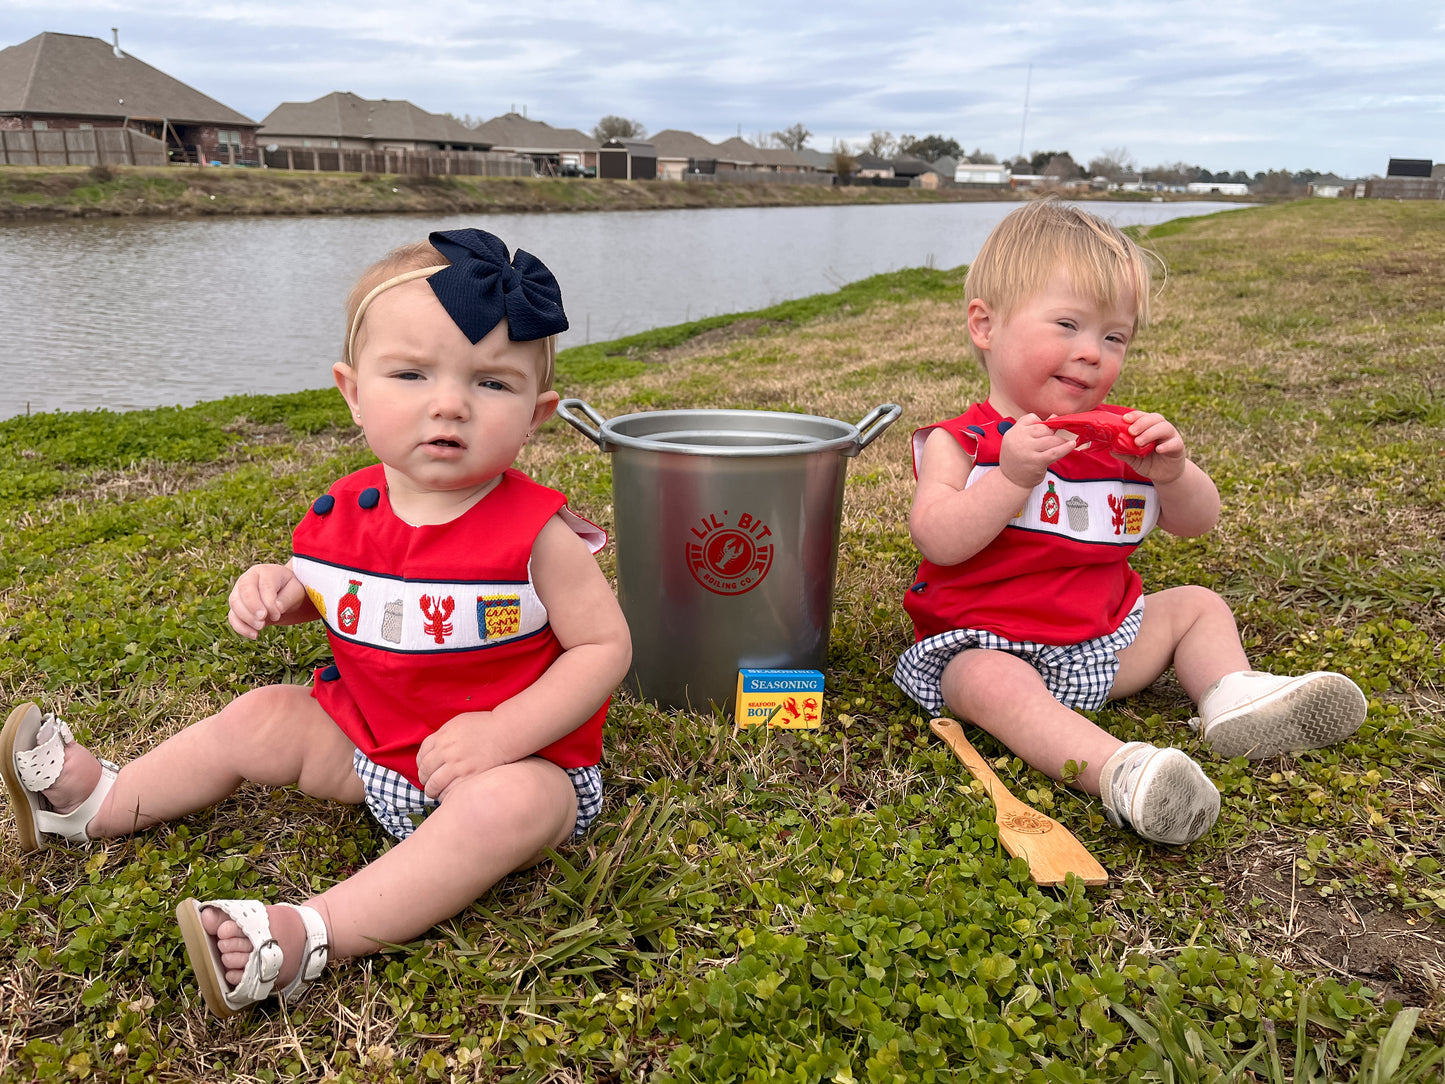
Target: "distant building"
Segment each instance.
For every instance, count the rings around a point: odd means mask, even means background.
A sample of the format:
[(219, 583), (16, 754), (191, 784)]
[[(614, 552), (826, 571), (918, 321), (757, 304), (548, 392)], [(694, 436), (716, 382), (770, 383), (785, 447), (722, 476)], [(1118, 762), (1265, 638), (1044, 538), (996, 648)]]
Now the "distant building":
[(1387, 176), (1367, 181), (1365, 195), (1369, 198), (1398, 199), (1445, 199), (1445, 179), (1435, 179), (1432, 160), (1426, 159), (1401, 159), (1391, 158), (1388, 163)]
[(658, 159), (656, 149), (651, 142), (633, 139), (611, 139), (601, 144), (598, 157), (598, 178), (636, 180), (652, 180), (658, 177)]
[(1330, 198), (1339, 198), (1348, 191), (1353, 195), (1353, 184), (1333, 174), (1327, 174), (1316, 178), (1307, 184), (1307, 192), (1311, 197)]
[(1429, 179), (1432, 175), (1432, 161), (1428, 159), (1403, 159), (1391, 158), (1388, 162), (1386, 178), (1416, 178)]
[(814, 170), (812, 166), (792, 151), (785, 148), (759, 148), (738, 137), (733, 137), (717, 145), (720, 169), (727, 163), (731, 163), (725, 168), (775, 173), (795, 173)]
[(117, 36), (112, 43), (86, 36), (47, 32), (0, 51), (0, 129), (23, 130), (129, 128), (161, 141), (171, 159), (236, 164), (258, 164), (255, 121), (121, 50)]
[(890, 178), (895, 176), (894, 168), (892, 163), (877, 156), (867, 153), (860, 153), (855, 156), (856, 165), (855, 176), (862, 177), (869, 177)]
[(512, 112), (488, 120), (475, 129), (476, 138), (489, 142), (494, 150), (522, 154), (532, 158), (538, 173), (551, 176), (592, 171), (597, 168), (600, 144), (598, 140), (575, 129), (560, 129)]
[(955, 167), (954, 180), (957, 185), (988, 185), (1007, 186), (1011, 184), (1011, 170), (1006, 164), (979, 164), (960, 161)]
[(368, 100), (349, 92), (333, 92), (310, 102), (283, 102), (264, 118), (258, 136), (262, 144), (283, 147), (321, 147), (333, 149), (416, 151), (488, 151), (492, 145), (455, 118), (425, 111), (406, 100)]
[(1185, 185), (1185, 192), (1194, 194), (1250, 195), (1250, 186), (1244, 183), (1212, 181), (1208, 182), (1191, 182)]
[(942, 177), (951, 181), (955, 176), (959, 160), (951, 156), (942, 156), (932, 161), (932, 168)]
[(914, 186), (937, 190), (942, 179), (934, 166), (921, 158), (910, 156), (897, 156), (891, 162), (894, 177), (908, 178)]
[(653, 135), (650, 139), (656, 154), (658, 178), (670, 180), (683, 180), (688, 175), (712, 175), (716, 173), (719, 148), (701, 136), (683, 130), (667, 129)]
[(834, 152), (817, 150), (805, 147), (793, 153), (807, 165), (818, 172), (833, 172), (836, 161), (836, 156)]

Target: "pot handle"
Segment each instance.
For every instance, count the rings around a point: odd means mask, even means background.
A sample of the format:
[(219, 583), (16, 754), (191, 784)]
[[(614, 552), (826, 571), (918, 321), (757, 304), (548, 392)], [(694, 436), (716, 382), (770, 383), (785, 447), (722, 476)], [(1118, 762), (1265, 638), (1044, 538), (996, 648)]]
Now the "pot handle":
[[(605, 419), (585, 401), (577, 398), (567, 398), (559, 402), (556, 411), (557, 415), (595, 442), (599, 447), (603, 446), (603, 439), (599, 428), (605, 423)], [(594, 422), (597, 428), (588, 425), (572, 413), (570, 409), (576, 409)]]
[(879, 436), (901, 416), (902, 407), (896, 404), (886, 403), (875, 407), (856, 424), (860, 434), (856, 448), (850, 454), (854, 456)]

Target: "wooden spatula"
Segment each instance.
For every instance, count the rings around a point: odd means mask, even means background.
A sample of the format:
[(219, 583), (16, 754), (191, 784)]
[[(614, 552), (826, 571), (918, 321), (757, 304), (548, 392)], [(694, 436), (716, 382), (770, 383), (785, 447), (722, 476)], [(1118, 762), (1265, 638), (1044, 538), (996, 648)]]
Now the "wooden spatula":
[(995, 805), (995, 818), (1000, 839), (1009, 855), (1027, 860), (1031, 878), (1041, 886), (1061, 885), (1069, 872), (1078, 875), (1086, 885), (1102, 885), (1108, 882), (1108, 873), (1082, 844), (1058, 822), (1021, 801), (1008, 790), (966, 738), (959, 724), (951, 719), (934, 718), (930, 727), (949, 745), (956, 756), (984, 786)]

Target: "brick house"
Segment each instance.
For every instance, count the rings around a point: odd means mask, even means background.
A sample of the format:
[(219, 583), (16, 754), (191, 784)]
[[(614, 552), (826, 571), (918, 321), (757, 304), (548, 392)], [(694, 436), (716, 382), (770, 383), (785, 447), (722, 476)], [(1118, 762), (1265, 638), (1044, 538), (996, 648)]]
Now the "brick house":
[(118, 43), (86, 36), (46, 32), (0, 51), (0, 129), (87, 129), (128, 128), (162, 141), (172, 161), (197, 161), (257, 165), (256, 122), (121, 50)]
[(490, 150), (492, 144), (451, 116), (430, 113), (405, 100), (367, 100), (349, 92), (333, 92), (310, 102), (282, 102), (263, 119), (257, 136), (263, 145), (354, 150), (435, 151), (463, 151), (482, 152)]
[(521, 154), (531, 158), (538, 173), (545, 176), (573, 175), (596, 170), (601, 145), (598, 140), (575, 129), (557, 128), (513, 112), (489, 119), (474, 130), (475, 138), (489, 142), (494, 150)]

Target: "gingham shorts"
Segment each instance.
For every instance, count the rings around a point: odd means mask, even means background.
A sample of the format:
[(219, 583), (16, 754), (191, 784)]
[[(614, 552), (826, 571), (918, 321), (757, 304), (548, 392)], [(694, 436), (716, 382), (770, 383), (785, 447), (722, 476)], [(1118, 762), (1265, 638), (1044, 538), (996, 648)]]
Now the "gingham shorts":
[[(398, 840), (406, 840), (425, 816), (440, 804), (398, 772), (377, 764), (358, 749), (354, 751), (354, 769), (364, 785), (366, 802), (372, 814), (387, 832)], [(577, 818), (571, 839), (581, 838), (600, 813), (603, 800), (603, 788), (599, 765), (563, 769), (573, 784), (578, 804)]]
[(946, 706), (941, 691), (941, 678), (949, 662), (962, 651), (981, 648), (1006, 652), (1026, 660), (1040, 673), (1049, 692), (1064, 706), (1081, 711), (1096, 710), (1106, 702), (1121, 664), (1117, 653), (1130, 645), (1137, 636), (1142, 620), (1145, 599), (1141, 596), (1119, 627), (1112, 633), (1072, 645), (1051, 645), (1028, 641), (1012, 642), (985, 630), (969, 629), (953, 630), (918, 641), (899, 658), (893, 677), (894, 682), (929, 713), (937, 713)]

